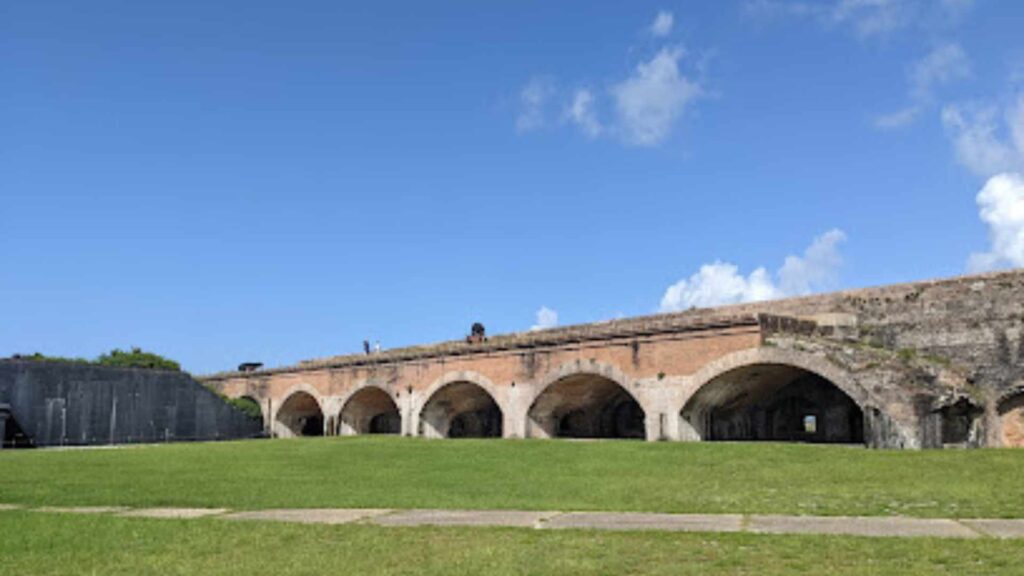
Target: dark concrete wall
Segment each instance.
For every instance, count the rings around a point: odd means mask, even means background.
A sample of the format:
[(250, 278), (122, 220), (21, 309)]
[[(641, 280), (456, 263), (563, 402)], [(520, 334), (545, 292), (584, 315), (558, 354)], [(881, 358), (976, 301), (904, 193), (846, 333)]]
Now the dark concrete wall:
[[(252, 419), (194, 380), (187, 374), (181, 372), (103, 367), (85, 364), (6, 360), (0, 362), (0, 403), (10, 403), (11, 418), (31, 444), (37, 446), (112, 444), (150, 442), (236, 439), (260, 436), (263, 431), (262, 422)], [(13, 422), (8, 421), (8, 433)]]

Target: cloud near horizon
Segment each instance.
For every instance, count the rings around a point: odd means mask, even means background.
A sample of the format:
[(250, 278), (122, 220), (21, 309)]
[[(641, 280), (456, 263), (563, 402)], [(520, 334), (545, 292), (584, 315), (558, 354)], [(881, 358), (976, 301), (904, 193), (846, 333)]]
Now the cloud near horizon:
[(784, 297), (804, 295), (835, 287), (842, 260), (838, 247), (847, 238), (841, 230), (833, 229), (814, 239), (801, 256), (792, 255), (787, 256), (773, 279), (765, 267), (758, 267), (747, 276), (743, 276), (736, 265), (720, 261), (702, 265), (699, 270), (688, 278), (679, 281), (668, 288), (662, 298), (659, 310), (663, 312), (674, 312), (696, 307), (709, 307), (775, 299)]
[(558, 325), (558, 312), (545, 306), (542, 306), (536, 313), (535, 325), (531, 326), (530, 331), (534, 331), (552, 328)]
[(971, 254), (968, 263), (968, 270), (972, 272), (982, 272), (1007, 267), (1024, 267), (1024, 175), (1017, 173), (1003, 173), (990, 178), (977, 196), (980, 218), (989, 227), (990, 251)]
[(989, 250), (971, 254), (966, 265), (969, 272), (980, 272), (1015, 266), (1024, 266), (1024, 94), (1020, 94), (1014, 101), (1002, 110), (996, 105), (947, 106), (942, 112), (942, 121), (952, 142), (957, 160), (968, 169), (986, 180), (976, 197), (980, 219), (988, 228)]

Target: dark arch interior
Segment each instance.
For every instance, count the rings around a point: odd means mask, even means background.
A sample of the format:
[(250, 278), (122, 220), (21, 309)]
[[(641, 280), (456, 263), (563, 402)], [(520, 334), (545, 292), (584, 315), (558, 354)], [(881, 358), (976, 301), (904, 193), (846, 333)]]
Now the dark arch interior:
[(17, 421), (12, 415), (8, 415), (3, 427), (4, 429), (2, 441), (2, 446), (8, 448), (26, 448), (35, 446), (32, 440), (19, 425)]
[(361, 434), (399, 434), (401, 430), (401, 417), (398, 407), (390, 395), (380, 388), (368, 387), (360, 390), (347, 401), (340, 414), (340, 433), (344, 435)]
[(291, 395), (278, 410), (277, 420), (287, 431), (285, 435), (298, 436), (322, 436), (324, 432), (324, 418), (318, 402), (312, 395), (300, 391)]
[(229, 401), (231, 405), (252, 419), (262, 421), (262, 409), (260, 403), (252, 397), (247, 396), (243, 396), (238, 398), (234, 398)]
[(721, 375), (704, 385), (687, 404), (681, 416), (704, 440), (809, 442), (814, 443), (864, 443), (864, 419), (862, 411), (850, 397), (828, 380), (814, 373), (791, 366), (772, 364), (760, 364), (739, 368)]
[(965, 397), (960, 400), (939, 410), (941, 425), (941, 442), (945, 445), (965, 445), (969, 443), (974, 435), (976, 422), (983, 412), (981, 408), (971, 403)]
[(470, 382), (461, 381), (446, 385), (434, 393), (423, 408), (420, 418), (421, 433), (426, 436), (454, 438), (483, 437), (502, 437), (502, 413), (496, 402), (486, 390), (479, 386)]
[(588, 438), (614, 438), (645, 439), (645, 415), (638, 402), (622, 387), (610, 379), (590, 374), (579, 374), (566, 377), (547, 387), (534, 402), (529, 411), (529, 436), (536, 437)]

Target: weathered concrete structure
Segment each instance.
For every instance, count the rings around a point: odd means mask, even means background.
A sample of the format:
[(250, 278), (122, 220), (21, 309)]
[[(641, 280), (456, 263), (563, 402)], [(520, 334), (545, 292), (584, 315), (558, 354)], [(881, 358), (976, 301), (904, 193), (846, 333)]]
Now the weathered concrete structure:
[(152, 442), (235, 439), (262, 436), (261, 425), (182, 372), (157, 370), (107, 367), (81, 363), (26, 360), (0, 360), (0, 446), (71, 446)]
[(928, 448), (945, 446), (1024, 446), (1024, 270), (1012, 271), (613, 321), (509, 335), (308, 361), (290, 367), (208, 376), (204, 380), (230, 397), (250, 397), (261, 405), (267, 429), (274, 435), (395, 433), (431, 437), (603, 437), (657, 440), (764, 440), (853, 443), (892, 448)]

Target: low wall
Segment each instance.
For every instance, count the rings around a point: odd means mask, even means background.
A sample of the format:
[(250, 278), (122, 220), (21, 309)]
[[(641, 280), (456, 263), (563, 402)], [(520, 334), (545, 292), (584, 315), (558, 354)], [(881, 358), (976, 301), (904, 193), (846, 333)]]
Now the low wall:
[(262, 422), (252, 419), (182, 372), (117, 368), (72, 363), (5, 360), (0, 362), (0, 404), (10, 405), (3, 443), (36, 446), (87, 445), (233, 439), (256, 437), (263, 434)]

